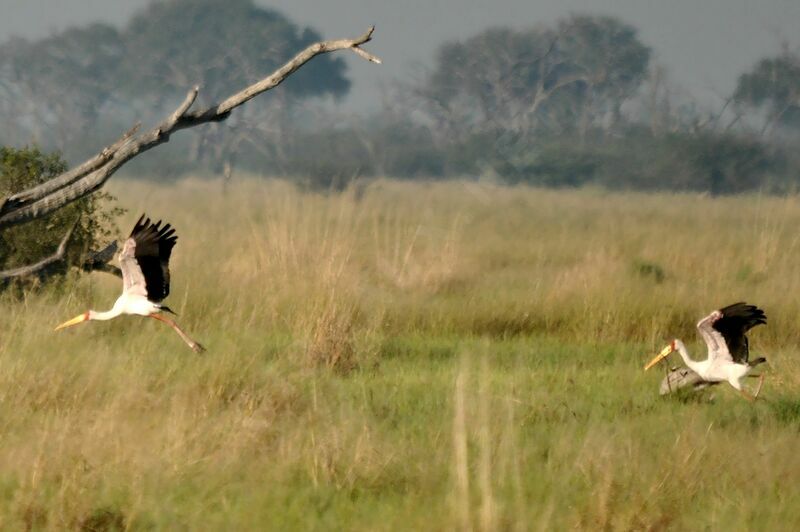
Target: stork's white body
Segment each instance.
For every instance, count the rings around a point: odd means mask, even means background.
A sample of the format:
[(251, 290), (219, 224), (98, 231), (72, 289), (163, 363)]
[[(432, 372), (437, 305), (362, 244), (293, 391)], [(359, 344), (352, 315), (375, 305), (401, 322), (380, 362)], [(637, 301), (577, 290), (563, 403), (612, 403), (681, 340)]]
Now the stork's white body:
[(722, 357), (715, 356), (709, 347), (709, 356), (706, 360), (700, 361), (695, 361), (690, 358), (687, 350), (682, 341), (677, 339), (674, 341), (676, 349), (687, 366), (694, 371), (704, 380), (710, 382), (729, 382), (736, 390), (742, 391), (742, 386), (741, 379), (747, 376), (752, 369), (749, 365), (736, 363), (731, 360), (727, 360)]
[(102, 321), (112, 319), (123, 314), (147, 316), (161, 311), (161, 306), (148, 300), (145, 296), (123, 292), (118, 298), (111, 309), (104, 312), (90, 311), (89, 319)]
[(749, 375), (754, 366), (766, 360), (762, 357), (750, 362), (748, 343), (745, 333), (754, 326), (766, 323), (766, 316), (762, 310), (752, 305), (740, 302), (715, 311), (697, 323), (697, 329), (708, 347), (708, 356), (706, 360), (696, 361), (691, 358), (683, 342), (678, 339), (674, 340), (652, 360), (645, 367), (645, 371), (665, 358), (672, 352), (677, 351), (688, 368), (692, 370), (704, 381), (708, 383), (728, 382), (735, 389), (751, 400), (758, 396), (763, 380), (763, 375), (759, 376), (761, 380), (754, 397), (743, 390), (742, 379)]

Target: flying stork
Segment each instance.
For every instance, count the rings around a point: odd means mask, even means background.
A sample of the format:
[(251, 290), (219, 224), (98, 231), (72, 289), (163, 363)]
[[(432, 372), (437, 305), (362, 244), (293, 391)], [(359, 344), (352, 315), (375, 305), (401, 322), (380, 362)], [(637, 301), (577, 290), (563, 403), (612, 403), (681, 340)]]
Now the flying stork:
[(203, 346), (189, 337), (174, 321), (161, 314), (162, 310), (175, 314), (170, 308), (160, 303), (168, 296), (170, 280), (169, 261), (172, 250), (178, 238), (170, 224), (161, 225), (161, 221), (153, 223), (143, 214), (136, 223), (129, 237), (124, 243), (118, 258), (122, 273), (123, 291), (110, 311), (102, 312), (90, 310), (56, 327), (55, 331), (91, 320), (109, 320), (124, 314), (129, 314), (149, 317), (165, 323), (172, 327), (188, 346), (197, 353), (205, 351)]
[(752, 401), (757, 398), (763, 384), (764, 375), (760, 375), (757, 390), (753, 396), (743, 389), (742, 381), (755, 366), (767, 360), (762, 357), (749, 362), (749, 346), (746, 334), (751, 328), (761, 324), (766, 324), (766, 317), (763, 311), (755, 306), (740, 302), (715, 311), (698, 322), (697, 328), (708, 347), (708, 359), (701, 361), (695, 361), (690, 358), (685, 346), (681, 340), (675, 339), (643, 368), (647, 370), (677, 350), (685, 364), (707, 383), (712, 384), (727, 381), (746, 398)]

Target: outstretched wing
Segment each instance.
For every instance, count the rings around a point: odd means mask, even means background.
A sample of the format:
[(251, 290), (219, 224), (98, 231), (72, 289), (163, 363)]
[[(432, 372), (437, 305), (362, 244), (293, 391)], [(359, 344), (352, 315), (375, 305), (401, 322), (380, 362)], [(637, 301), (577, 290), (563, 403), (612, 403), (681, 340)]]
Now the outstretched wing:
[(733, 362), (732, 356), (728, 348), (727, 342), (722, 334), (713, 327), (714, 322), (722, 317), (720, 310), (716, 310), (697, 323), (697, 329), (708, 347), (708, 357), (711, 362)]
[(720, 309), (721, 317), (712, 324), (713, 328), (723, 336), (733, 361), (743, 364), (748, 362), (749, 356), (749, 348), (746, 333), (752, 328), (760, 324), (766, 324), (766, 317), (764, 311), (753, 305), (749, 305), (743, 302), (739, 302)]
[(123, 276), (123, 291), (129, 294), (145, 296), (150, 302), (160, 302), (168, 296), (169, 292), (170, 274), (168, 265), (172, 250), (177, 240), (174, 229), (167, 223), (161, 228), (161, 220), (154, 224), (143, 214), (135, 225), (129, 237), (124, 244), (119, 256), (119, 260)]

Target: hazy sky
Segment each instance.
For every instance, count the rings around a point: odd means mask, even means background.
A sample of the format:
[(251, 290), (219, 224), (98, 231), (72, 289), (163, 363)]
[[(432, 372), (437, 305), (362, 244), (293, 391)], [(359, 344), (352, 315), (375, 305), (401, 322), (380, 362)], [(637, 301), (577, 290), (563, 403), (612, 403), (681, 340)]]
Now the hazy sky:
[[(738, 75), (761, 57), (778, 51), (782, 40), (794, 47), (800, 46), (800, 0), (493, 0), (398, 0), (381, 2), (376, 0), (256, 0), (259, 4), (276, 8), (301, 25), (315, 27), (326, 38), (357, 36), (371, 24), (376, 24), (376, 33), (369, 49), (384, 59), (384, 65), (376, 66), (354, 57), (347, 58), (354, 87), (345, 104), (352, 108), (375, 106), (380, 100), (382, 83), (415, 75), (421, 66), (430, 64), (431, 54), (442, 41), (468, 37), (488, 26), (507, 25), (518, 27), (551, 22), (572, 12), (610, 13), (639, 28), (641, 40), (653, 48), (657, 60), (667, 66), (673, 80), (705, 100), (715, 92), (726, 94), (732, 91)], [(36, 39), (69, 26), (100, 20), (120, 25), (150, 0), (0, 0), (0, 42), (13, 35)]]

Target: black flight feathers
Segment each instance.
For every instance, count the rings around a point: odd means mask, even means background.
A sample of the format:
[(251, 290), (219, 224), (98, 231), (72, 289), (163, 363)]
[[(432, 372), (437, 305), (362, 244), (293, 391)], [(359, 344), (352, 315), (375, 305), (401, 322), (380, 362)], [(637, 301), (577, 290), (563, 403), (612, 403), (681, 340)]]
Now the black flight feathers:
[(168, 296), (169, 292), (170, 274), (168, 265), (172, 250), (178, 238), (170, 224), (165, 224), (162, 228), (160, 220), (154, 224), (143, 214), (137, 222), (129, 236), (136, 241), (135, 252), (135, 257), (145, 279), (148, 301), (159, 302)]
[(723, 316), (713, 324), (713, 328), (720, 332), (724, 338), (734, 362), (741, 363), (748, 362), (749, 353), (748, 340), (745, 333), (757, 325), (766, 324), (767, 319), (764, 311), (753, 305), (749, 305), (743, 302), (739, 302), (719, 309)]

